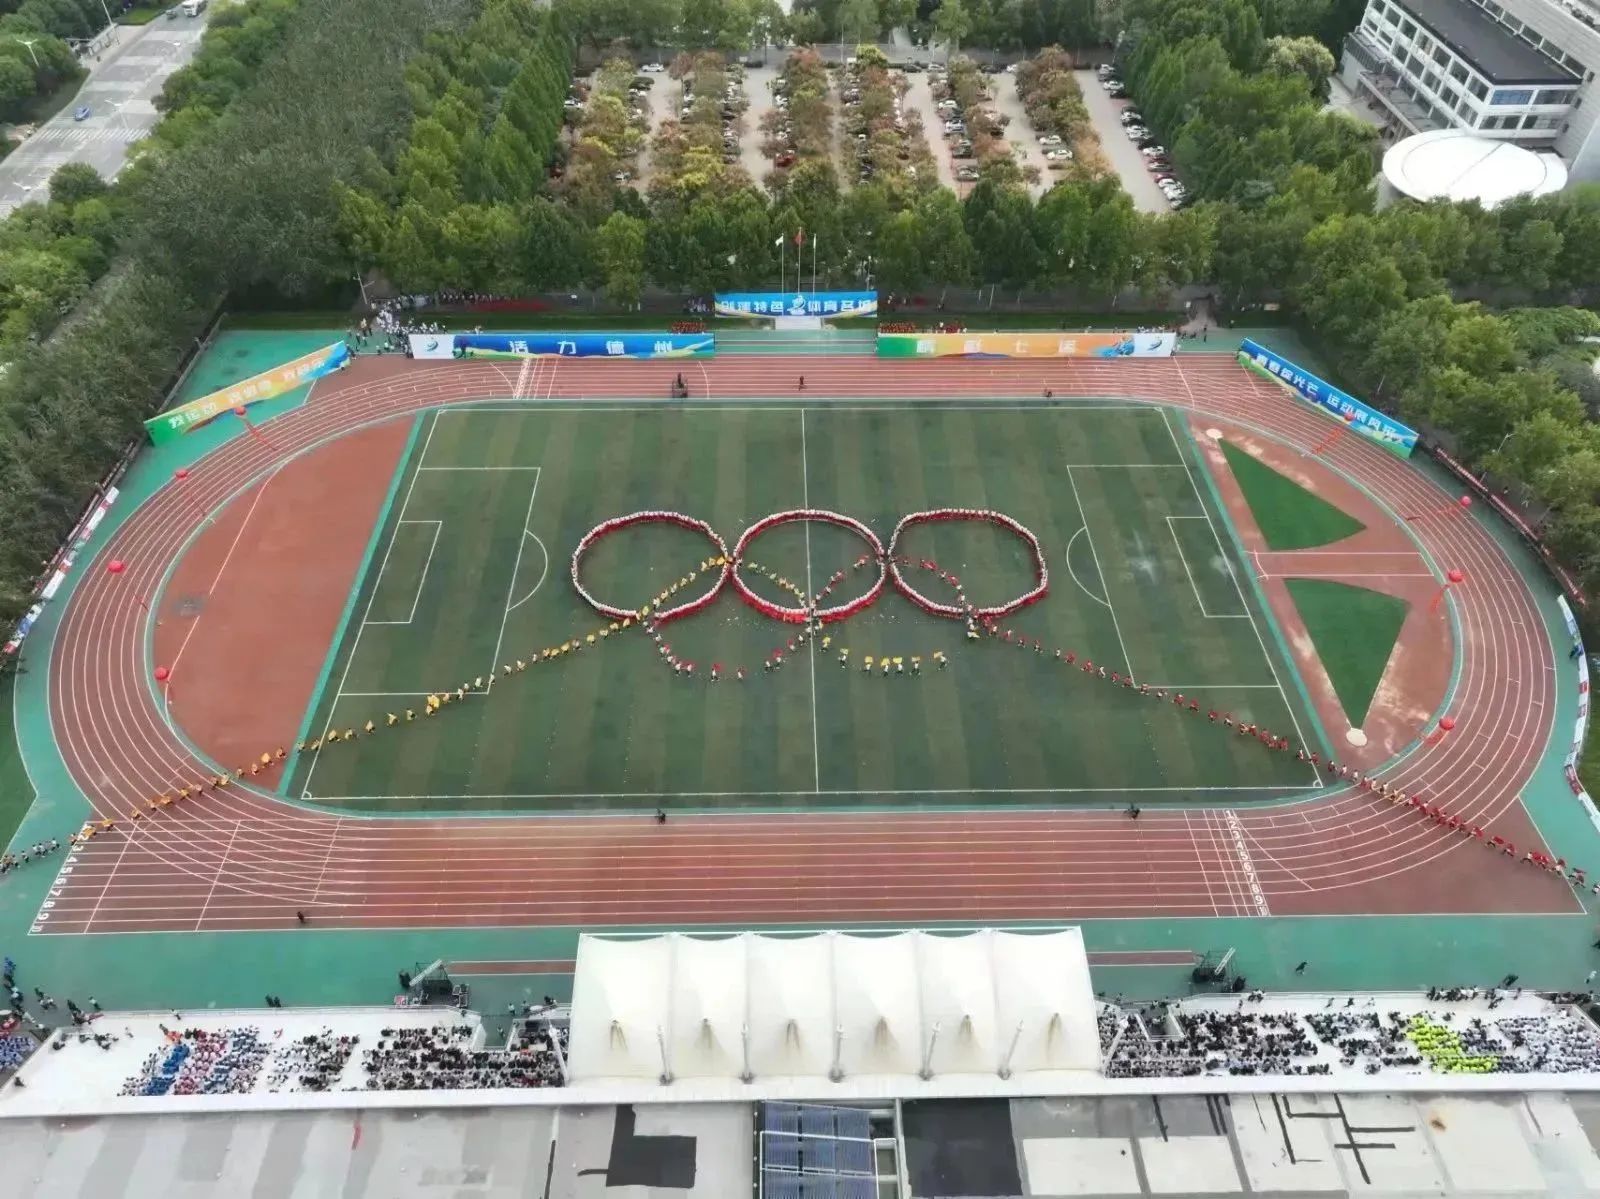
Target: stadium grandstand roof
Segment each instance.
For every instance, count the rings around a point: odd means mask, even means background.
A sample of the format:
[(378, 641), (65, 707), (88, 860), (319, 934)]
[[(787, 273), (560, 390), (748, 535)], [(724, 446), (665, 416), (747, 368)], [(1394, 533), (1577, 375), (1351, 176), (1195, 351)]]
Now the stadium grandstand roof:
[(1047, 1075), (1099, 1069), (1097, 1014), (1081, 932), (1073, 928), (1035, 933), (999, 932), (858, 934), (691, 936), (677, 933), (645, 938), (582, 937), (576, 961), (570, 1063), (573, 1084), (651, 1079), (692, 1087), (693, 1082), (755, 1082), (755, 1091), (827, 1092), (838, 1083), (867, 1084), (886, 1094), (910, 1081), (960, 1078), (969, 1094), (1006, 1080), (1046, 1082)]

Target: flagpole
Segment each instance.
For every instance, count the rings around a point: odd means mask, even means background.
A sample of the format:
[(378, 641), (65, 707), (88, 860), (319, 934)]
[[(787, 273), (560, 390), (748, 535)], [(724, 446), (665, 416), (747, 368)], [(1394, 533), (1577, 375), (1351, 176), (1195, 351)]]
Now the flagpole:
[(780, 253), (780, 294), (785, 291), (786, 271), (786, 249), (785, 244), (787, 239), (784, 237), (779, 237)]
[(812, 242), (813, 246), (813, 270), (812, 291), (815, 295), (817, 283), (817, 266), (818, 240), (817, 236), (813, 234)]

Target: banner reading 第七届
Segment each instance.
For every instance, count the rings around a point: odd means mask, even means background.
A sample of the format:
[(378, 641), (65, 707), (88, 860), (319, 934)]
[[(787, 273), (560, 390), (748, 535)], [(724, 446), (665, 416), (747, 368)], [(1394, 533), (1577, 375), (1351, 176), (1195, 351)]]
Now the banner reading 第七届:
[(877, 356), (888, 358), (962, 357), (975, 358), (1150, 358), (1172, 356), (1176, 347), (1176, 334), (1170, 333), (1113, 332), (1082, 333), (927, 332), (907, 333), (879, 333), (877, 340)]
[(1285, 358), (1249, 339), (1244, 339), (1238, 352), (1242, 361), (1294, 390), (1304, 399), (1332, 413), (1349, 419), (1351, 427), (1364, 436), (1402, 457), (1411, 457), (1419, 435), (1407, 426), (1355, 399), (1334, 386), (1303, 370)]
[(717, 293), (714, 298), (714, 310), (717, 315), (735, 317), (873, 316), (877, 311), (877, 296), (875, 291), (817, 291), (802, 290), (793, 292), (765, 293)]
[(231, 409), (261, 402), (284, 394), (342, 367), (349, 359), (348, 346), (341, 341), (311, 352), (301, 357), (164, 412), (145, 422), (152, 443), (157, 445), (169, 442)]
[(715, 336), (708, 333), (686, 334), (646, 332), (526, 332), (449, 334), (410, 334), (412, 358), (427, 360), (458, 358), (594, 357), (652, 360), (712, 357), (715, 350)]

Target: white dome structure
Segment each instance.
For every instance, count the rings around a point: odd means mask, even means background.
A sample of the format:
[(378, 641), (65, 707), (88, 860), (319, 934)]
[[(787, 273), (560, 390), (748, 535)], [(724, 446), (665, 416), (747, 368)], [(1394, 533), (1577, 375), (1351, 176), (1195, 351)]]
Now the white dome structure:
[(1520, 195), (1541, 195), (1559, 191), (1567, 182), (1567, 168), (1555, 154), (1536, 152), (1511, 142), (1483, 137), (1467, 130), (1448, 129), (1425, 132), (1400, 140), (1385, 153), (1382, 165), (1383, 178), (1388, 190), (1418, 201), (1441, 199), (1456, 201), (1478, 200), (1487, 210)]

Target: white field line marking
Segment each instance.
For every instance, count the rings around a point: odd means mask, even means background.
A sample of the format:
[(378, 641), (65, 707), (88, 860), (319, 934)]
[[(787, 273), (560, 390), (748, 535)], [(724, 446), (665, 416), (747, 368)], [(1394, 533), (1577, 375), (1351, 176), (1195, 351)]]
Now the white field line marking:
[(1109, 581), (1098, 557), (1092, 534), (1087, 525), (1087, 514), (1082, 503), (1071, 468), (1067, 468), (1066, 473), (1084, 524), (1085, 534), (1089, 543), (1093, 559), (1107, 597), (1106, 606), (1110, 612), (1122, 653), (1127, 675), (1132, 679), (1137, 677), (1117, 619), (1115, 607), (1109, 602)]
[(550, 559), (547, 548), (539, 537), (530, 530), (524, 528), (523, 532), (525, 537), (532, 538), (540, 548), (544, 561), (539, 578), (528, 593), (511, 605), (509, 611), (513, 611), (532, 598), (538, 591), (547, 576)]
[[(1236, 591), (1247, 614), (1264, 658), (1267, 663), (1295, 729), (1297, 741), (1302, 745), (1308, 744), (1299, 722), (1295, 707), (1289, 700), (1285, 692), (1272, 655), (1268, 651), (1257, 620), (1245, 597), (1241, 586), (1227, 554), (1223, 549), (1223, 544), (1200, 491), (1192, 470), (1188, 469), (1188, 460), (1185, 456), (1184, 463), (1195, 499), (1205, 516), (1234, 583)], [(1166, 411), (1163, 407), (1161, 412), (1169, 433), (1178, 452), (1182, 455), (1183, 451)], [(1318, 787), (1324, 785), (1317, 764), (1310, 763)]]
[(408, 616), (405, 620), (383, 621), (375, 621), (363, 620), (363, 624), (382, 625), (409, 625), (413, 622), (415, 615), (437, 545), (442, 527), (442, 521), (438, 520), (397, 521), (395, 537), (401, 525), (424, 525), (431, 524), (433, 528), (433, 537), (428, 554), (418, 580), (416, 592)]
[[(1188, 516), (1176, 517), (1169, 514), (1166, 518), (1180, 560), (1197, 602), (1198, 611), (1204, 619), (1240, 619), (1247, 618), (1248, 612), (1233, 614), (1213, 614), (1209, 613), (1199, 592), (1180, 539), (1177, 534), (1174, 522), (1180, 519), (1193, 520), (1204, 519), (1204, 516)], [(1226, 566), (1226, 554), (1222, 558)]]
[(220, 859), (205, 900), (195, 922), (195, 931), (199, 931), (203, 926), (206, 914), (219, 883), (226, 870), (229, 856), (240, 829), (240, 822), (235, 821), (223, 854)]
[(1083, 526), (1070, 538), (1064, 555), (1068, 573), (1078, 587), (1093, 601), (1109, 609), (1110, 605), (1104, 597), (1095, 595), (1083, 582), (1077, 575), (1071, 560), (1071, 550), (1078, 537), (1087, 533), (1087, 526)]
[(1247, 883), (1258, 916), (1270, 916), (1271, 912), (1245, 841), (1242, 823), (1234, 809), (1223, 809), (1222, 816), (1233, 844), (1234, 851)]
[[(499, 632), (487, 674), (489, 682), (484, 692), (492, 690), (498, 670), (506, 624), (511, 610), (516, 582), (527, 538), (519, 538), (518, 550), (515, 558)], [(525, 534), (532, 515), (542, 471), (538, 471), (535, 476), (529, 502), (522, 527)]]

